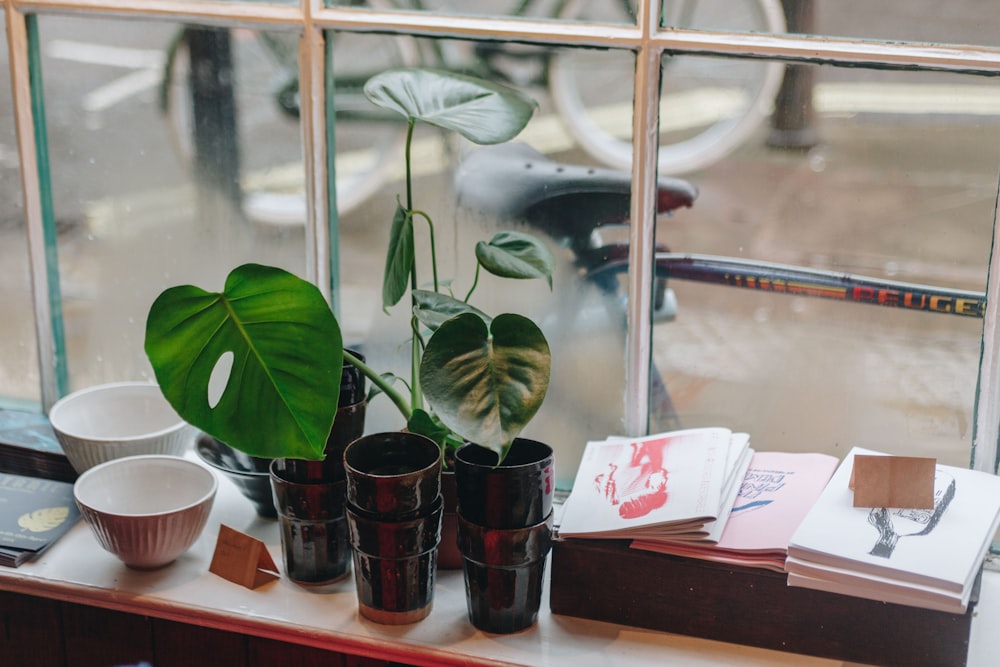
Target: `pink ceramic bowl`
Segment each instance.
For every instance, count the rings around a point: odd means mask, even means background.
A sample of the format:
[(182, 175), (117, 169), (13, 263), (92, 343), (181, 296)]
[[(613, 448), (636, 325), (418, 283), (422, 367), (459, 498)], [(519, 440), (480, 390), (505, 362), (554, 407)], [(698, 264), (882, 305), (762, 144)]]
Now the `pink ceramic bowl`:
[(161, 454), (181, 456), (193, 441), (195, 430), (182, 420), (163, 396), (158, 385), (147, 382), (120, 382), (92, 386), (72, 393), (57, 401), (49, 411), (49, 420), (66, 455), (74, 469), (79, 473), (106, 461), (126, 456)]
[(192, 546), (204, 529), (217, 492), (217, 481), (213, 472), (201, 464), (174, 456), (147, 455), (115, 459), (89, 469), (78, 478), (74, 486), (75, 499), (101, 546), (131, 567), (143, 569), (157, 568), (171, 563)]

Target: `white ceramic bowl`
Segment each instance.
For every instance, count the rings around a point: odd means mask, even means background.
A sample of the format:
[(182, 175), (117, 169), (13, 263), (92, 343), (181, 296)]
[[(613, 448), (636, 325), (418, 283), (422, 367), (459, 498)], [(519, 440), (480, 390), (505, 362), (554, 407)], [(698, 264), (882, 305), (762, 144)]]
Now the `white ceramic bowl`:
[(217, 480), (213, 472), (201, 464), (178, 457), (158, 455), (147, 455), (115, 459), (89, 469), (78, 478), (74, 486), (75, 499), (101, 546), (131, 567), (145, 569), (161, 567), (172, 562), (191, 547), (204, 529), (217, 492)]
[(49, 420), (71, 465), (79, 473), (106, 461), (126, 456), (154, 454), (182, 455), (193, 439), (195, 430), (181, 419), (163, 396), (158, 385), (147, 382), (121, 382), (93, 386), (70, 394), (57, 401), (49, 411)]

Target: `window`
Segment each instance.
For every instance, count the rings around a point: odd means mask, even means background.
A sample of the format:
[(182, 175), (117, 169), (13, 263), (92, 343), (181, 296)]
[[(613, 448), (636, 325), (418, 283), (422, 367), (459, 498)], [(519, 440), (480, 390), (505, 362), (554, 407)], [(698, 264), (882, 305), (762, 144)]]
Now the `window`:
[[(988, 13), (968, 2), (931, 21), (906, 3), (840, 3), (698, 0), (659, 3), (561, 1), (466, 3), (379, 0), (330, 3), (186, 2), (33, 2), (30, 7), (6, 0), (12, 98), (0, 97), (0, 132), (11, 138), (17, 117), (18, 161), (3, 140), (3, 303), (10, 309), (0, 341), (0, 393), (8, 402), (48, 405), (64, 392), (98, 382), (150, 376), (142, 348), (145, 312), (159, 290), (183, 282), (217, 290), (230, 269), (247, 260), (283, 266), (330, 290), (349, 344), (363, 343), (371, 361), (389, 370), (405, 331), (405, 313), (382, 314), (379, 299), (383, 250), (400, 178), (399, 130), (358, 112), (347, 83), (393, 65), (426, 64), (479, 74), (523, 88), (539, 100), (539, 111), (519, 140), (556, 162), (588, 168), (634, 169), (630, 228), (603, 227), (600, 242), (629, 248), (630, 269), (585, 281), (565, 234), (549, 235), (561, 261), (555, 288), (483, 284), (484, 307), (533, 315), (549, 333), (556, 365), (547, 402), (526, 433), (556, 446), (561, 486), (569, 484), (586, 438), (684, 425), (720, 424), (750, 432), (761, 449), (811, 449), (843, 454), (852, 444), (939, 456), (951, 463), (996, 468), (995, 321), (985, 319), (777, 293), (773, 281), (742, 282), (762, 289), (727, 287), (656, 274), (653, 262), (692, 252), (938, 286), (952, 294), (935, 298), (940, 310), (988, 289), (1000, 150), (1000, 57)], [(426, 129), (419, 135), (420, 190), (437, 225), (444, 273), (468, 285), (472, 244), (489, 231), (519, 222), (477, 196), (457, 197), (456, 168), (475, 154), (471, 146)], [(656, 139), (657, 128), (664, 142), (681, 147), (663, 158), (658, 175), (682, 177), (699, 190), (693, 207), (655, 216)], [(396, 427), (391, 407), (386, 401), (371, 407), (368, 428)], [(558, 211), (578, 221), (599, 211), (588, 204)], [(888, 287), (868, 300), (907, 299)]]

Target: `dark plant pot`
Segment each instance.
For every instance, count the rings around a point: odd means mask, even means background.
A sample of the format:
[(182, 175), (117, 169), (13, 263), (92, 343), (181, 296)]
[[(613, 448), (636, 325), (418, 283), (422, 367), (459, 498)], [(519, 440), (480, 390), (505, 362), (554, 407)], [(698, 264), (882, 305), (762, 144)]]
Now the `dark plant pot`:
[(289, 459), (276, 459), (271, 463), (270, 476), (274, 505), (277, 510), (286, 576), (294, 582), (307, 585), (323, 585), (337, 580), (347, 574), (352, 559), (344, 505), (346, 483), (343, 479), (329, 482), (317, 482), (297, 473), (303, 473), (303, 468), (288, 465)]
[[(294, 466), (296, 476), (311, 481), (321, 481), (325, 482), (344, 479), (343, 453), (349, 444), (364, 434), (366, 410), (365, 378), (360, 369), (345, 361), (342, 370), (338, 407), (330, 434), (325, 447), (325, 457), (322, 461), (289, 460), (287, 466)], [(350, 350), (355, 356), (364, 361), (365, 357), (355, 350)]]
[(456, 570), (462, 568), (462, 557), (458, 547), (458, 506), (455, 474), (453, 470), (442, 471), (441, 480), (441, 492), (443, 504), (441, 534), (441, 539), (438, 550), (437, 565), (439, 570)]
[(201, 460), (216, 469), (233, 482), (244, 496), (252, 503), (258, 515), (264, 518), (273, 519), (277, 517), (272, 494), (269, 469), (272, 459), (255, 457), (233, 448), (206, 434), (200, 434), (197, 439), (195, 449)]
[(344, 462), (347, 479), (347, 503), (368, 516), (393, 521), (402, 521), (426, 515), (440, 497), (441, 448), (430, 439), (417, 434), (401, 431), (367, 435), (352, 442), (345, 451)]
[(360, 614), (375, 622), (394, 625), (414, 623), (426, 617), (432, 609), (437, 549), (440, 538), (441, 516), (440, 497), (428, 514), (420, 518), (397, 522), (375, 519), (348, 508), (346, 514), (354, 556), (355, 578)]
[(553, 519), (551, 512), (546, 521), (531, 527), (514, 529), (491, 529), (468, 522), (460, 514), (458, 521), (459, 548), (462, 553), (469, 619), (476, 628), (493, 633), (512, 633), (531, 626), (536, 622), (541, 600), (546, 558), (551, 546)]
[(354, 441), (345, 450), (344, 459), (347, 487), (347, 509), (355, 567), (355, 578), (361, 615), (373, 621), (388, 624), (413, 623), (426, 617), (432, 605), (442, 510), (440, 487), (442, 453), (440, 447), (430, 439), (413, 433), (399, 431), (368, 435)]
[(544, 522), (551, 512), (555, 483), (553, 450), (550, 446), (530, 439), (516, 438), (503, 462), (498, 465), (498, 457), (492, 450), (472, 444), (463, 446), (456, 452), (455, 469), (459, 511), (467, 521), (484, 527), (504, 529), (532, 526)]

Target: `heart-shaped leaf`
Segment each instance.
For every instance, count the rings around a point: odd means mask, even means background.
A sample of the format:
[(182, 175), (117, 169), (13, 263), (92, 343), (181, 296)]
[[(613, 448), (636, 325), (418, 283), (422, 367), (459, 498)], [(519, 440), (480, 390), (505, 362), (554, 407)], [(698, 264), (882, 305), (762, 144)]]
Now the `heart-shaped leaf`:
[(364, 88), (365, 95), (375, 104), (397, 112), (407, 118), (458, 132), (474, 143), (482, 145), (498, 144), (512, 139), (523, 130), (535, 110), (534, 101), (515, 90), (486, 81), (454, 73), (424, 68), (402, 68), (385, 71), (370, 78)]
[[(247, 263), (231, 272), (221, 293), (209, 292), (193, 286), (179, 286), (164, 291), (152, 304), (147, 318), (145, 348), (164, 396), (184, 420), (212, 436), (253, 456), (321, 459), (337, 408), (343, 357), (341, 333), (336, 318), (316, 286), (280, 269)], [(230, 355), (233, 361), (227, 377), (213, 378), (221, 361)], [(215, 382), (225, 382), (220, 396)]]
[(387, 251), (383, 282), (383, 309), (397, 304), (409, 287), (412, 268), (414, 264), (414, 235), (412, 215), (398, 202), (392, 223)]
[(552, 289), (552, 277), (555, 267), (555, 259), (548, 247), (533, 235), (512, 231), (503, 231), (498, 233), (488, 242), (478, 242), (475, 249), (476, 256), (481, 266), (491, 273), (502, 277), (524, 279), (545, 278)]
[(547, 391), (551, 361), (549, 347), (542, 332), (530, 319), (514, 314), (503, 314), (494, 318), (488, 327), (483, 319), (472, 313), (464, 313), (450, 319), (442, 324), (428, 341), (420, 366), (421, 381), (426, 399), (441, 422), (462, 438), (496, 451), (502, 460), (511, 443), (540, 408)]
[(467, 303), (451, 296), (428, 290), (413, 290), (414, 302), (414, 313), (422, 324), (432, 331), (436, 330), (442, 323), (455, 316), (462, 313), (472, 313), (477, 315), (489, 324), (491, 317)]

